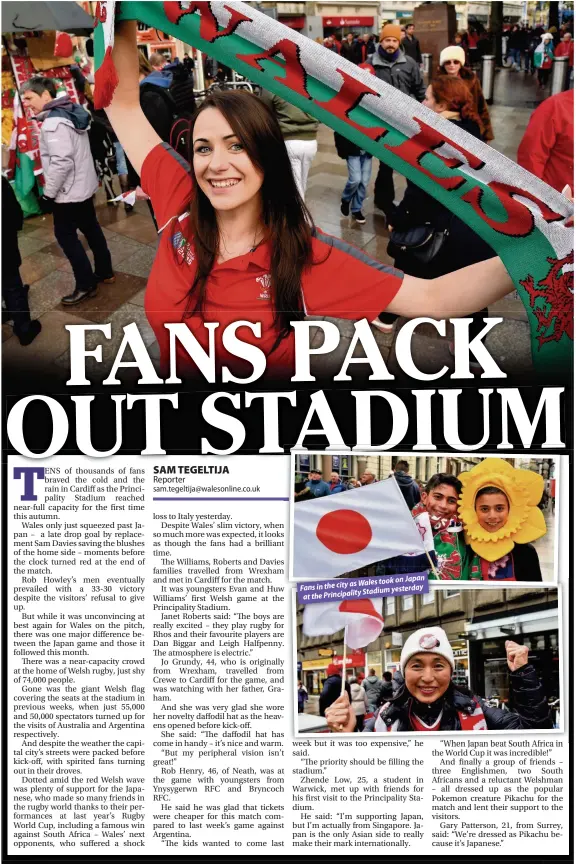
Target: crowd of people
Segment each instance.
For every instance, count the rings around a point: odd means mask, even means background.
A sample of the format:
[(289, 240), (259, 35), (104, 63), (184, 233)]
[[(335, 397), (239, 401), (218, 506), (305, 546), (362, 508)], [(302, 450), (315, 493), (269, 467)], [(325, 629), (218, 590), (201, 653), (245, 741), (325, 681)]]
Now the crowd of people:
[[(411, 478), (406, 460), (397, 460), (392, 474), (414, 518), (426, 513), (429, 517), (434, 546), (429, 558), (426, 553), (391, 558), (375, 563), (375, 574), (380, 576), (427, 571), (429, 580), (460, 581), (543, 582), (537, 549), (530, 543), (547, 532), (543, 511), (548, 509), (550, 501), (543, 479), (533, 472), (523, 469), (510, 469), (502, 459), (488, 459), (476, 466), (470, 474), (476, 484), (473, 495), (465, 489), (464, 481), (470, 482), (468, 472), (459, 477), (445, 473), (436, 473), (425, 482)], [(307, 480), (295, 483), (294, 501), (299, 502), (324, 497), (379, 482), (373, 472), (365, 471), (360, 477), (343, 480), (337, 472), (332, 472), (329, 480), (324, 480), (319, 470), (311, 470)], [(520, 522), (515, 503), (518, 488), (524, 488), (532, 511), (524, 517), (532, 524), (532, 535), (528, 535)], [(514, 542), (501, 542), (504, 536)]]
[[(57, 81), (37, 75), (20, 88), (23, 104), (41, 122), (40, 147), (45, 184), (40, 202), (44, 212), (53, 214), (55, 238), (70, 261), (75, 279), (75, 289), (61, 299), (65, 306), (77, 305), (95, 296), (99, 284), (115, 282), (110, 253), (94, 207), (93, 196), (100, 182), (108, 191), (116, 174), (123, 197), (107, 203), (131, 211), (136, 199), (146, 199), (157, 230), (163, 231), (148, 285), (146, 312), (159, 341), (162, 364), (167, 352), (165, 321), (185, 319), (203, 344), (207, 338), (202, 322), (216, 319), (223, 326), (254, 305), (251, 279), (241, 291), (238, 271), (225, 263), (249, 254), (262, 288), (259, 298), (269, 300), (262, 345), (267, 352), (272, 375), (291, 369), (294, 347), (290, 322), (307, 314), (356, 319), (366, 317), (382, 330), (391, 330), (397, 316), (427, 316), (450, 297), (448, 317), (474, 315), (473, 329), (481, 329), (485, 308), (512, 289), (508, 275), (489, 247), (461, 220), (411, 182), (398, 202), (392, 168), (380, 161), (374, 189), (375, 205), (384, 215), (390, 240), (388, 252), (403, 277), (366, 257), (360, 262), (353, 247), (311, 228), (312, 219), (304, 203), (308, 173), (317, 150), (318, 120), (275, 95), (220, 91), (209, 95), (197, 106), (189, 55), (181, 61), (137, 52), (133, 33), (126, 41), (119, 32), (115, 52), (120, 82), (109, 110), (97, 113), (91, 102), (93, 74), (86, 65), (73, 70), (82, 106), (57, 90)], [(379, 36), (348, 34), (342, 43), (330, 36), (324, 44), (474, 136), (490, 143), (494, 136), (488, 107), (474, 66), (481, 42), (471, 28), (442, 50), (439, 65), (426, 88), (422, 77), (420, 44), (413, 25), (386, 24)], [(561, 190), (571, 179), (573, 131), (567, 94), (546, 100), (530, 123), (530, 145), (520, 148), (520, 163)], [(348, 179), (341, 196), (341, 215), (364, 224), (363, 207), (372, 170), (372, 156), (337, 134), (335, 148), (348, 165)], [(26, 292), (15, 263), (5, 283), (5, 300), (17, 314), (13, 327), (22, 344), (28, 344), (41, 329), (30, 321)], [(231, 272), (238, 290), (232, 303), (214, 300), (220, 273)], [(192, 173), (165, 148), (156, 146), (164, 141), (192, 161)], [(201, 132), (209, 145), (190, 150), (190, 140)], [(138, 82), (138, 104), (132, 104), (131, 74)], [(567, 50), (569, 32), (559, 33), (558, 49)], [(95, 258), (92, 265), (78, 234), (83, 234)], [(422, 280), (434, 280), (437, 292), (423, 291)], [(221, 365), (234, 360), (218, 344)], [(218, 63), (209, 74), (227, 75)], [(191, 366), (189, 356), (181, 350), (183, 367)], [(164, 293), (167, 282), (174, 287), (170, 298)], [(467, 278), (452, 279), (465, 267)], [(101, 155), (94, 155), (97, 137)]]

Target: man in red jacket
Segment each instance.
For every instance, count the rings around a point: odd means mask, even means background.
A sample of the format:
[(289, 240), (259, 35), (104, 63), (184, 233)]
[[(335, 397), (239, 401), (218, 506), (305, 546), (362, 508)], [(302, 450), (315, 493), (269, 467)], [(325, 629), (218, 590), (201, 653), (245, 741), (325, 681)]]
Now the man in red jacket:
[(566, 185), (572, 185), (574, 172), (574, 118), (573, 91), (568, 90), (546, 99), (535, 111), (531, 118), (518, 150), (518, 163), (523, 167), (543, 180), (558, 191), (562, 191)]

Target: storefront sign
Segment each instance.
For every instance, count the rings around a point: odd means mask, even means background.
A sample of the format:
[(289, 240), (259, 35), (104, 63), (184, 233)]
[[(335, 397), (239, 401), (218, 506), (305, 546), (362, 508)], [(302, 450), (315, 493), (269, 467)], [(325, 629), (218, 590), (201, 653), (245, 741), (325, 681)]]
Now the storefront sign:
[(306, 660), (302, 662), (302, 670), (322, 670), (326, 669), (327, 665), (327, 660), (323, 658), (319, 658), (321, 659)]
[[(336, 28), (344, 26), (362, 26), (373, 27), (374, 23), (374, 16), (347, 17), (332, 16), (330, 17), (323, 17), (322, 22), (324, 27), (334, 27)], [(281, 23), (285, 23), (284, 18)]]
[[(358, 666), (365, 667), (365, 652), (355, 652), (346, 656), (346, 668), (350, 668)], [(332, 662), (336, 665), (342, 665), (343, 659), (342, 655), (335, 655)]]
[(285, 16), (279, 13), (278, 18), (279, 21), (286, 26), (290, 27), (290, 28), (299, 30), (305, 27), (305, 16)]

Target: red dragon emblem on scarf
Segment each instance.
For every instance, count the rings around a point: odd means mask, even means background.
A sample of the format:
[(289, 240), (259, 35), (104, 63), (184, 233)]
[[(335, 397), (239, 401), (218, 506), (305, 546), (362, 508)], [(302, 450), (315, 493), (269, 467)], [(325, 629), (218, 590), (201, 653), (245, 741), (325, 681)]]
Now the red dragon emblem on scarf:
[(440, 579), (445, 580), (456, 580), (461, 578), (461, 560), (458, 550), (454, 550), (448, 557), (438, 556), (438, 571)]
[[(525, 288), (529, 295), (531, 307), (537, 320), (537, 338), (540, 349), (545, 342), (559, 341), (564, 333), (572, 340), (574, 336), (573, 327), (573, 270), (563, 269), (566, 265), (573, 264), (574, 257), (572, 252), (564, 258), (558, 259), (548, 257), (547, 260), (551, 267), (547, 275), (535, 286), (533, 277), (529, 276), (524, 280), (520, 280), (520, 284)], [(538, 299), (544, 300), (544, 305), (540, 306), (535, 305)], [(552, 326), (552, 332), (546, 335), (546, 331)]]

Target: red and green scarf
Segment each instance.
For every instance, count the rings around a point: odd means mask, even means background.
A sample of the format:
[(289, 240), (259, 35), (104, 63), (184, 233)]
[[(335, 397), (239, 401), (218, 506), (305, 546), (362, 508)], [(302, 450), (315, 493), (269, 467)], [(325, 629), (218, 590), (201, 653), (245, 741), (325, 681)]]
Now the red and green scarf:
[(571, 367), (573, 339), (573, 230), (565, 225), (574, 208), (565, 197), (488, 145), (481, 142), (401, 92), (320, 45), (242, 2), (121, 2), (97, 3), (96, 58), (96, 106), (107, 107), (117, 82), (111, 54), (114, 17), (139, 20), (193, 46), (312, 115), (411, 180), (462, 219), (491, 246), (504, 263), (527, 310), (531, 332), (534, 369), (547, 377)]

